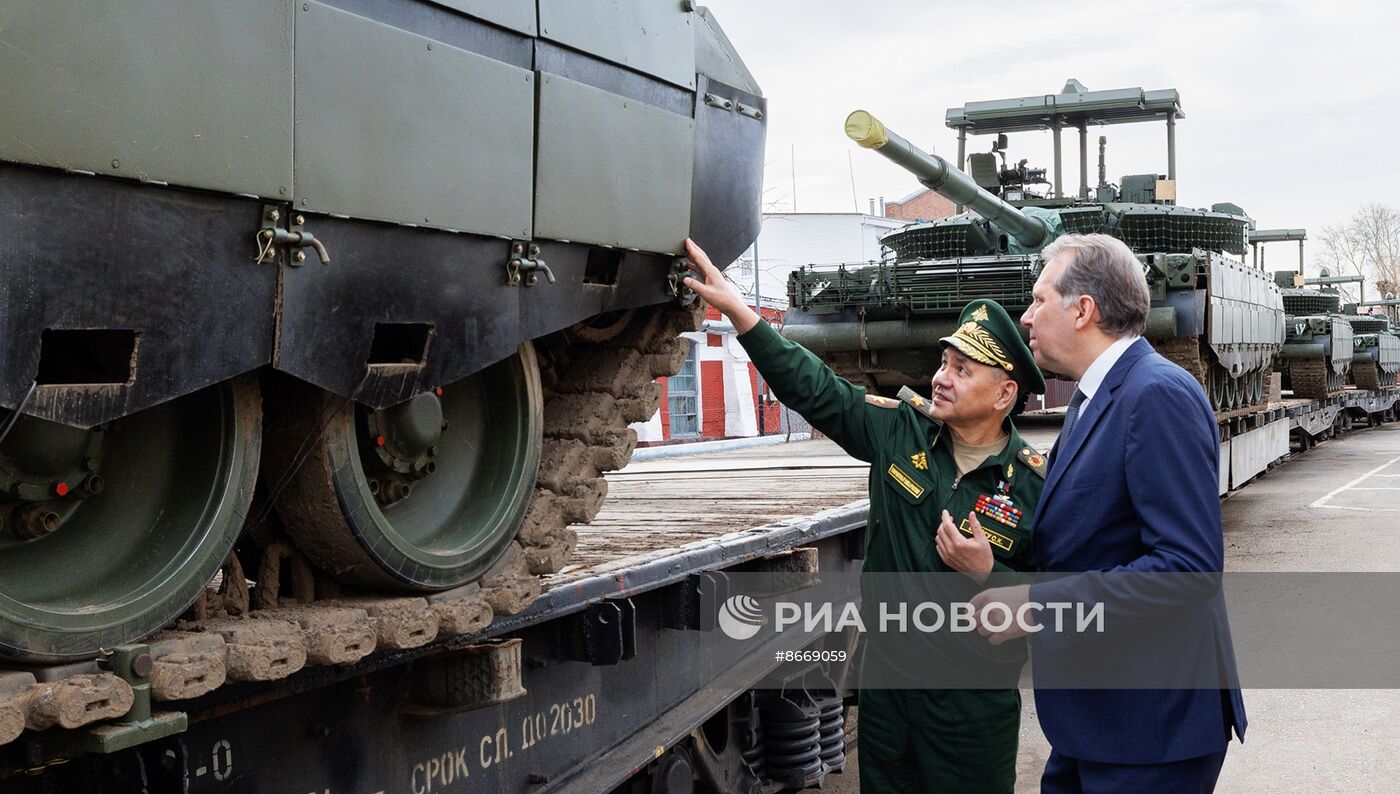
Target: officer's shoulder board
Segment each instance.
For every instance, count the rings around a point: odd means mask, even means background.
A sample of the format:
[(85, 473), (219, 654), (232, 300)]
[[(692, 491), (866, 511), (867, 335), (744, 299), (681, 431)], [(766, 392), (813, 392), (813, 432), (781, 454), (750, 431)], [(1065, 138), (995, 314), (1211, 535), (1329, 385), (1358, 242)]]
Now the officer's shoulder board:
[(869, 405), (889, 409), (897, 409), (900, 404), (897, 400), (890, 398), (877, 395), (866, 394), (864, 400)]
[(1024, 447), (1018, 454), (1018, 458), (1029, 468), (1043, 479), (1046, 475), (1047, 464), (1046, 457), (1029, 447)]
[(921, 396), (908, 386), (902, 386), (898, 393), (899, 400), (908, 403), (919, 413), (930, 419), (934, 418), (931, 413), (931, 406), (928, 400)]

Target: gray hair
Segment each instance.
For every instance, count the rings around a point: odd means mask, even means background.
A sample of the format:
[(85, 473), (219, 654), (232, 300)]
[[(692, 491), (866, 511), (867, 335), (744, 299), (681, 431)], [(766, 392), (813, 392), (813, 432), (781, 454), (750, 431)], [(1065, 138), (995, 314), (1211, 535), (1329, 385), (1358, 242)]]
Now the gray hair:
[(1053, 287), (1061, 294), (1063, 304), (1066, 308), (1077, 296), (1086, 295), (1093, 298), (1100, 311), (1099, 328), (1115, 338), (1145, 333), (1150, 303), (1150, 293), (1142, 264), (1122, 241), (1105, 234), (1072, 234), (1058, 238), (1043, 250), (1042, 259), (1047, 263), (1057, 255), (1069, 252), (1071, 257)]

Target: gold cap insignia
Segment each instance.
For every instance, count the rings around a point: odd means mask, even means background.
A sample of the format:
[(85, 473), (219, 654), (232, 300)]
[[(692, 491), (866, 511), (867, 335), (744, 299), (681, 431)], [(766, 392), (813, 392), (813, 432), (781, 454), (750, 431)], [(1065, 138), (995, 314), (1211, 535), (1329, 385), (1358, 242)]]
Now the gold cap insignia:
[(971, 317), (978, 322), (986, 322), (988, 319), (988, 308), (984, 303), (971, 313)]
[(964, 354), (981, 363), (1002, 368), (1009, 372), (1014, 371), (1014, 366), (999, 342), (993, 335), (976, 322), (970, 321), (962, 324), (953, 335), (944, 338)]

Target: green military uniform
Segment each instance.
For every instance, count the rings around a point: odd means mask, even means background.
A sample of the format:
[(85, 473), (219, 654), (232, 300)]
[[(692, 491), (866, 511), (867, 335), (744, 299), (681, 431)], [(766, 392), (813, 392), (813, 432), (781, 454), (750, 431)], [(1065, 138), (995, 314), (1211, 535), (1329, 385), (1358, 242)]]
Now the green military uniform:
[[(1006, 424), (1010, 439), (1004, 451), (959, 478), (952, 451), (952, 433), (928, 415), (927, 401), (908, 391), (898, 400), (870, 395), (834, 373), (809, 351), (780, 337), (767, 323), (762, 322), (738, 338), (778, 398), (856, 458), (871, 463), (869, 486), (870, 505), (863, 572), (950, 572), (935, 549), (935, 536), (944, 508), (966, 529), (968, 513), (975, 510), (991, 544), (996, 571), (1034, 571), (1031, 535), (1044, 476), (1045, 459), (1023, 442), (1009, 419)], [(863, 791), (1009, 791), (1013, 788), (1021, 702), (1017, 690), (861, 689), (861, 782)], [(1044, 381), (1004, 309), (991, 301), (975, 301), (965, 309), (958, 332), (944, 340), (975, 360), (1005, 368), (1021, 385), (1021, 392), (1044, 391)], [(987, 663), (1018, 669), (1025, 659), (1024, 642), (994, 647), (974, 632), (939, 641), (963, 646), (930, 650), (929, 665), (970, 653)], [(862, 662), (871, 667), (871, 649), (867, 643)]]

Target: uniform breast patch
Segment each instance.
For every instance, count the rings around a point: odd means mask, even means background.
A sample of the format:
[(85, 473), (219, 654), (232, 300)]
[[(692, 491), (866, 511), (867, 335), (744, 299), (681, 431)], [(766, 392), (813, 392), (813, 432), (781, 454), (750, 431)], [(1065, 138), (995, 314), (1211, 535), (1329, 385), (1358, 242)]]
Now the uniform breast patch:
[(922, 451), (911, 455), (911, 462), (917, 470), (925, 471), (928, 469), (927, 456), (926, 452)]
[[(984, 524), (982, 528), (984, 534), (987, 538), (990, 545), (1001, 549), (1008, 552), (1012, 550), (1015, 541), (1009, 537), (988, 527)], [(962, 533), (970, 537), (973, 535), (970, 527), (970, 523), (967, 518), (963, 518), (959, 528)]]
[(921, 498), (925, 492), (925, 488), (918, 483), (914, 479), (895, 464), (891, 462), (887, 472), (894, 482), (916, 499)]

